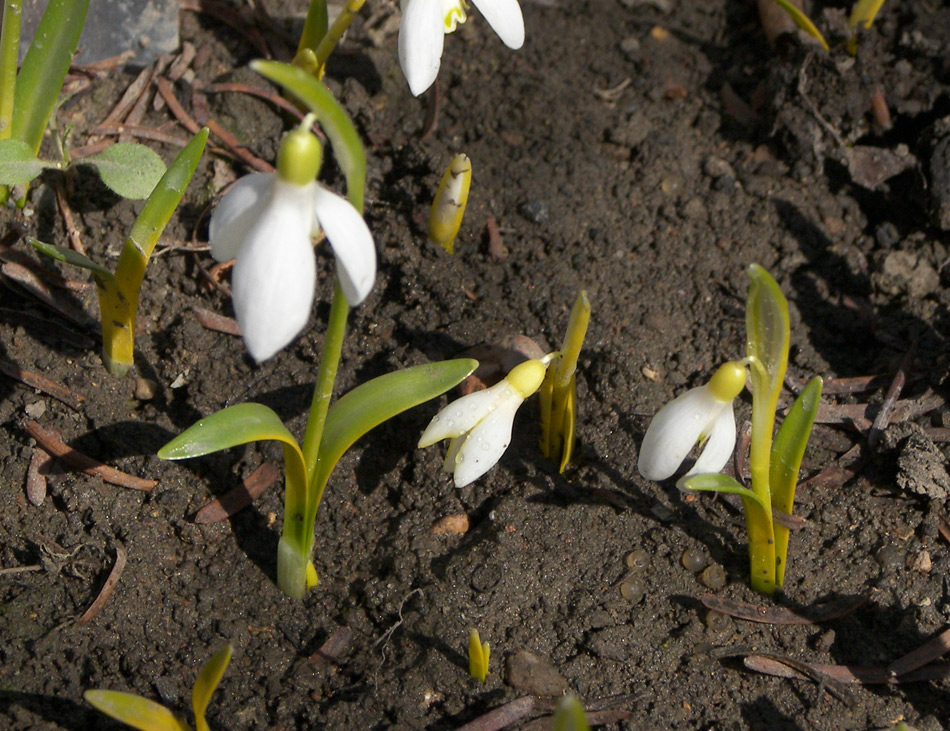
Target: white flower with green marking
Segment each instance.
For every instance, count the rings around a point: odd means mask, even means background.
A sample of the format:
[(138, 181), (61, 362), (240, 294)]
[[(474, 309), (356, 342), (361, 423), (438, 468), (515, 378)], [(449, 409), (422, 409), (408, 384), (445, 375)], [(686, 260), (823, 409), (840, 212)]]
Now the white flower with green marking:
[(733, 402), (746, 384), (745, 361), (731, 361), (722, 365), (706, 385), (689, 390), (666, 405), (655, 415), (647, 430), (640, 448), (638, 470), (645, 479), (661, 481), (673, 475), (697, 443), (705, 443), (704, 449), (687, 475), (720, 472), (732, 454), (736, 440), (736, 430)]
[[(466, 10), (470, 6), (466, 0), (402, 0), (402, 17), (398, 40), (398, 52), (400, 64), (413, 95), (418, 96), (428, 89), (436, 79), (440, 66), (445, 35), (454, 31), (459, 23), (464, 23), (467, 18)], [(473, 0), (476, 7), (507, 46), (514, 50), (520, 49), (524, 42), (525, 31), (523, 16), (518, 0)]]
[(254, 173), (239, 180), (217, 205), (210, 222), (209, 235), (212, 255), (219, 261), (235, 260), (232, 282), (233, 305), (249, 354), (258, 362), (267, 360), (292, 341), (308, 322), (316, 284), (316, 266), (311, 237), (322, 229), (334, 252), (341, 289), (351, 307), (362, 302), (373, 287), (376, 270), (376, 254), (372, 236), (360, 213), (346, 200), (315, 182), (323, 154), (319, 141), (308, 131), (312, 121), (303, 124), (282, 140), (275, 174)]
[(422, 435), (418, 447), (424, 448), (444, 439), (451, 439), (443, 465), (445, 472), (453, 472), (456, 488), (464, 487), (483, 475), (497, 463), (509, 445), (514, 417), (523, 401), (537, 391), (544, 379), (547, 363), (541, 360), (531, 360), (520, 364), (511, 370), (505, 379), (490, 388), (469, 394), (449, 404), (434, 417)]

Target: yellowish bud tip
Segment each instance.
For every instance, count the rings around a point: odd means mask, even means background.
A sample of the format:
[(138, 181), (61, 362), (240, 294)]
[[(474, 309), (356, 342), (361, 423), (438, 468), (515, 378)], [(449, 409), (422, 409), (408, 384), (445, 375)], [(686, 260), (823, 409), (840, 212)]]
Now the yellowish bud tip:
[(546, 373), (546, 364), (539, 360), (529, 360), (514, 367), (505, 378), (508, 382), (524, 400), (533, 394), (540, 388)]
[(322, 146), (319, 140), (308, 130), (313, 121), (312, 115), (308, 115), (302, 124), (285, 135), (279, 147), (277, 159), (277, 173), (281, 180), (300, 186), (305, 186), (314, 181), (322, 164)]
[(730, 402), (736, 398), (745, 386), (746, 380), (746, 369), (743, 361), (730, 361), (720, 366), (709, 382), (708, 386), (713, 397), (722, 402)]
[(469, 192), (472, 174), (471, 160), (465, 154), (459, 154), (452, 161), (443, 175), (430, 212), (428, 224), (428, 236), (430, 241), (443, 247), (451, 254), (454, 249), (454, 242), (461, 225)]
[(306, 586), (308, 590), (318, 587), (319, 581), (317, 572), (312, 562), (308, 562), (306, 569)]

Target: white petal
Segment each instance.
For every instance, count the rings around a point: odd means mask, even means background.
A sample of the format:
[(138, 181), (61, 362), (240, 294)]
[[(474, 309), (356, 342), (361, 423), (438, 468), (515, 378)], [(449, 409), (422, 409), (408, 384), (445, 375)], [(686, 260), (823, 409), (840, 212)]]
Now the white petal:
[(663, 480), (674, 474), (703, 433), (707, 433), (723, 408), (729, 406), (730, 402), (721, 402), (713, 397), (706, 385), (688, 391), (671, 401), (656, 414), (648, 428), (641, 445), (637, 468), (644, 478), (655, 481)]
[(418, 446), (422, 448), (429, 446), (443, 439), (458, 437), (472, 429), (503, 403), (514, 398), (521, 402), (520, 397), (505, 379), (494, 386), (466, 395), (449, 404), (434, 417), (421, 437)]
[(368, 227), (359, 212), (344, 198), (317, 184), (314, 194), (314, 210), (318, 222), (333, 249), (338, 264), (337, 273), (343, 292), (350, 306), (355, 307), (363, 301), (374, 286), (377, 262), (374, 242)]
[(228, 261), (235, 258), (238, 250), (248, 231), (261, 214), (270, 194), (275, 175), (264, 173), (253, 173), (238, 180), (222, 198), (213, 211), (209, 225), (209, 236), (212, 256), (218, 261)]
[(246, 234), (244, 243), (237, 254), (232, 280), (232, 297), (235, 311), (249, 353), (258, 362), (268, 359), (292, 340), (307, 323), (312, 305), (316, 280), (316, 266), (310, 236), (312, 224), (312, 188), (277, 181), (274, 194), (263, 212)]
[(731, 457), (735, 446), (737, 434), (733, 407), (730, 403), (721, 412), (712, 425), (711, 432), (702, 452), (691, 469), (686, 473), (687, 475), (717, 473), (721, 471)]
[(403, 4), (403, 15), (398, 34), (398, 54), (401, 68), (413, 95), (418, 96), (428, 89), (436, 79), (439, 70), (445, 34), (442, 13), (442, 0), (407, 0)]
[(483, 475), (499, 461), (510, 443), (513, 421), (517, 410), (523, 401), (518, 395), (502, 403), (486, 417), (468, 434), (455, 459), (454, 481), (457, 488), (464, 487)]
[(523, 16), (518, 0), (473, 0), (476, 7), (507, 46), (515, 50), (520, 49), (524, 43), (525, 31)]

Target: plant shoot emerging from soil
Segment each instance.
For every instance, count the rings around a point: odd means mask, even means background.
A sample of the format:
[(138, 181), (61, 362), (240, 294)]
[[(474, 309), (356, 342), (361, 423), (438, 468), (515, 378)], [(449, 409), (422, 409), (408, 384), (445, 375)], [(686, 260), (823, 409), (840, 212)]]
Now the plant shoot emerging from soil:
[[(272, 409), (251, 402), (229, 407), (198, 422), (158, 451), (163, 459), (180, 459), (199, 456), (254, 441), (273, 440), (282, 443), (285, 468), (285, 504), (283, 528), (278, 547), (278, 586), (289, 596), (300, 599), (318, 582), (312, 559), (315, 521), (322, 496), (333, 468), (348, 448), (371, 429), (405, 410), (437, 396), (456, 385), (477, 367), (477, 361), (466, 359), (419, 366), (381, 376), (354, 389), (329, 408), (340, 358), (350, 301), (363, 299), (374, 281), (367, 268), (348, 271), (348, 261), (337, 268), (337, 278), (304, 440), (301, 446)], [(347, 198), (362, 226), (363, 189), (365, 178), (365, 156), (349, 116), (320, 82), (298, 67), (274, 62), (256, 62), (252, 68), (283, 86), (309, 108), (325, 129), (347, 180)], [(319, 156), (301, 167), (292, 164), (284, 170), (285, 183), (313, 195), (316, 184), (311, 181), (319, 166)], [(293, 146), (281, 150), (282, 159), (300, 156), (298, 145), (312, 150), (309, 117), (291, 137)], [(304, 222), (291, 211), (284, 211), (298, 235)], [(269, 233), (252, 223), (253, 217), (246, 220), (250, 233), (264, 238)], [(313, 207), (308, 209), (306, 226), (312, 225)], [(306, 236), (307, 255), (313, 259)], [(231, 221), (237, 232), (243, 227)], [(371, 270), (375, 274), (375, 253)]]
[[(857, 27), (862, 24), (865, 30), (869, 29), (885, 0), (858, 0), (853, 7), (848, 22), (848, 28), (852, 35), (847, 44), (847, 49), (850, 54), (855, 55), (857, 47)], [(799, 8), (788, 0), (774, 0), (792, 19), (798, 27), (817, 40), (825, 52), (830, 50), (829, 44), (810, 18)]]
[[(102, 690), (87, 690), (84, 694), (84, 699), (101, 712), (119, 721), (142, 731), (190, 731), (188, 724), (168, 708), (146, 698), (125, 692)], [(226, 645), (213, 655), (202, 667), (194, 683), (192, 694), (192, 705), (197, 731), (209, 731), (209, 725), (204, 717), (211, 697), (228, 666), (233, 652), (232, 645)]]
[(157, 242), (178, 205), (193, 176), (206, 144), (209, 130), (205, 127), (181, 151), (155, 187), (132, 227), (121, 253), (114, 274), (86, 257), (69, 248), (50, 245), (32, 239), (28, 241), (37, 249), (48, 256), (90, 270), (97, 285), (103, 341), (102, 360), (111, 374), (120, 377), (127, 374), (134, 362), (134, 334), (140, 293), (147, 264)]
[(455, 486), (459, 489), (470, 484), (490, 470), (500, 459), (509, 445), (515, 414), (523, 402), (540, 388), (553, 355), (544, 358), (526, 361), (514, 367), (503, 380), (489, 388), (466, 395), (444, 407), (432, 420), (419, 440), (418, 448), (424, 448), (444, 439), (451, 439), (443, 464), (444, 471), (453, 473)]
[[(418, 96), (427, 90), (436, 80), (440, 67), (445, 35), (454, 31), (458, 24), (466, 22), (469, 3), (465, 0), (402, 0), (402, 18), (398, 39), (398, 52), (400, 64), (413, 95)], [(519, 50), (524, 42), (525, 32), (523, 16), (518, 0), (473, 0), (474, 4), (506, 45), (513, 50)]]
[(292, 62), (296, 66), (311, 74), (318, 79), (322, 79), (327, 60), (364, 4), (365, 0), (348, 0), (340, 10), (332, 25), (330, 25), (326, 0), (312, 0), (310, 4), (296, 54)]
[(571, 693), (561, 698), (558, 702), (553, 715), (551, 727), (552, 731), (589, 731), (590, 726), (587, 721), (584, 708), (579, 698)]
[(490, 647), (488, 642), (482, 643), (477, 629), (471, 629), (469, 637), (468, 649), (469, 663), (469, 672), (470, 676), (481, 683), (485, 683), (489, 672)]
[(573, 305), (562, 347), (549, 367), (539, 393), (541, 430), (540, 447), (545, 457), (559, 461), (559, 473), (563, 472), (572, 457), (575, 439), (576, 405), (576, 372), (577, 362), (586, 334), (590, 318), (590, 304), (586, 291), (581, 290)]
[(462, 222), (467, 202), (472, 176), (472, 167), (470, 159), (464, 154), (459, 154), (450, 163), (441, 180), (431, 208), (428, 223), (428, 237), (431, 242), (442, 247), (450, 254), (454, 254), (454, 243)]
[[(822, 382), (818, 376), (812, 379), (793, 404), (773, 442), (773, 431), (779, 394), (784, 381), (790, 340), (787, 302), (774, 279), (761, 266), (751, 265), (747, 271), (752, 281), (747, 298), (746, 319), (747, 331), (746, 358), (720, 366), (708, 385), (685, 393), (663, 408), (653, 420), (644, 439), (638, 466), (645, 478), (659, 480), (671, 476), (697, 439), (709, 438), (705, 449), (692, 469), (676, 483), (682, 490), (719, 491), (740, 495), (743, 503), (749, 537), (752, 588), (770, 596), (784, 581), (789, 529), (773, 521), (773, 508), (791, 515), (800, 465), (819, 404)], [(750, 368), (753, 402), (752, 429), (749, 461), (752, 485), (749, 489), (727, 475), (716, 474), (727, 462), (735, 443), (735, 424), (731, 405), (746, 381), (746, 367)]]
[(234, 309), (249, 353), (258, 362), (267, 360), (292, 341), (306, 325), (310, 315), (317, 278), (311, 237), (317, 227), (323, 230), (336, 255), (339, 283), (350, 307), (358, 306), (372, 290), (376, 272), (376, 255), (372, 236), (359, 211), (352, 204), (314, 181), (322, 162), (322, 145), (309, 130), (317, 116), (310, 113), (297, 128), (286, 135), (279, 148), (276, 174), (254, 173), (239, 180), (221, 200), (211, 218), (209, 234), (212, 255), (219, 261), (235, 260), (232, 283)]

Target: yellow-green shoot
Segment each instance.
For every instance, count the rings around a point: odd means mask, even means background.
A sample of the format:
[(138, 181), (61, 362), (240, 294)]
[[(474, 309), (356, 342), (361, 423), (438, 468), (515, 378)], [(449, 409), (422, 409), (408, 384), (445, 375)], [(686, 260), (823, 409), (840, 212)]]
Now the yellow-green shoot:
[(589, 726), (583, 706), (578, 697), (572, 694), (564, 695), (558, 702), (552, 720), (551, 731), (589, 731)]
[(751, 476), (751, 489), (743, 486), (731, 477), (720, 474), (703, 474), (685, 477), (677, 485), (682, 489), (725, 492), (739, 495), (743, 503), (749, 540), (752, 588), (769, 596), (783, 585), (787, 560), (788, 529), (774, 521), (773, 508), (787, 514), (792, 514), (796, 486), (802, 459), (818, 408), (822, 386), (821, 377), (814, 377), (801, 392), (786, 416), (773, 442), (773, 432), (779, 395), (783, 385), (788, 358), (790, 331), (787, 301), (772, 276), (759, 265), (751, 265), (748, 270), (751, 282), (746, 304), (747, 356), (745, 360), (750, 366), (753, 402), (749, 465)]
[[(853, 7), (849, 18), (848, 27), (852, 34), (847, 44), (847, 49), (850, 54), (855, 55), (857, 46), (857, 26), (862, 24), (865, 30), (869, 29), (885, 0), (858, 0)], [(829, 45), (822, 34), (811, 20), (804, 12), (787, 0), (774, 0), (791, 17), (798, 27), (817, 40), (825, 51), (829, 51)]]
[[(91, 165), (96, 168), (105, 184), (121, 197), (136, 199), (147, 198), (165, 171), (161, 158), (146, 146), (135, 143), (117, 143), (99, 153), (77, 160), (71, 160), (67, 147), (68, 129), (61, 135), (50, 122), (86, 17), (89, 0), (50, 0), (19, 72), (17, 68), (22, 0), (5, 0), (2, 31), (0, 35), (0, 202), (5, 202), (13, 188), (18, 206), (26, 204), (26, 186), (45, 170), (68, 170), (77, 164)], [(47, 125), (54, 130), (60, 160), (46, 161), (37, 157)]]
[(333, 24), (329, 26), (326, 0), (311, 0), (304, 26), (292, 64), (311, 74), (318, 79), (322, 79), (328, 58), (364, 4), (365, 0), (347, 0)]
[[(467, 377), (477, 366), (477, 360), (463, 359), (413, 367), (382, 376), (354, 389), (330, 406), (344, 338), (349, 307), (337, 280), (322, 348), (321, 358), (303, 443), (299, 443), (271, 409), (259, 404), (248, 403), (230, 407), (201, 420), (159, 450), (159, 457), (173, 460), (196, 457), (254, 441), (276, 440), (283, 446), (285, 469), (285, 503), (283, 529), (278, 546), (277, 573), (279, 588), (289, 596), (300, 599), (318, 582), (313, 562), (314, 526), (322, 496), (334, 466), (347, 449), (371, 429), (405, 410), (444, 393)], [(315, 115), (328, 138), (346, 179), (347, 200), (362, 213), (366, 167), (364, 150), (350, 118), (329, 91), (311, 75), (296, 66), (260, 60), (251, 67), (284, 88)]]
[(89, 270), (96, 281), (103, 341), (102, 360), (111, 374), (121, 377), (127, 374), (134, 362), (134, 336), (139, 297), (147, 264), (158, 240), (179, 203), (192, 178), (206, 144), (209, 132), (205, 127), (181, 151), (155, 187), (131, 229), (120, 256), (114, 273), (97, 264), (87, 257), (66, 247), (55, 246), (32, 239), (27, 239), (36, 249), (51, 257)]
[(559, 471), (563, 472), (572, 457), (575, 439), (576, 403), (576, 371), (577, 361), (585, 338), (590, 317), (590, 304), (586, 291), (581, 290), (578, 295), (572, 308), (565, 337), (560, 351), (549, 368), (539, 393), (541, 416), (541, 450), (544, 456), (559, 461)]
[(463, 219), (469, 193), (472, 175), (472, 166), (467, 154), (458, 154), (450, 163), (441, 180), (431, 208), (428, 223), (428, 237), (430, 241), (442, 247), (450, 254), (454, 254), (454, 243)]
[[(190, 731), (190, 726), (180, 716), (164, 706), (146, 698), (125, 692), (102, 690), (87, 690), (84, 694), (84, 699), (101, 712), (127, 725), (142, 731)], [(205, 715), (211, 697), (229, 664), (233, 650), (232, 645), (227, 645), (214, 654), (203, 666), (196, 677), (192, 693), (192, 704), (196, 731), (210, 731)]]
[(490, 650), (489, 642), (482, 643), (477, 629), (471, 629), (469, 637), (468, 649), (469, 663), (469, 673), (472, 678), (482, 683), (485, 683), (489, 672)]

